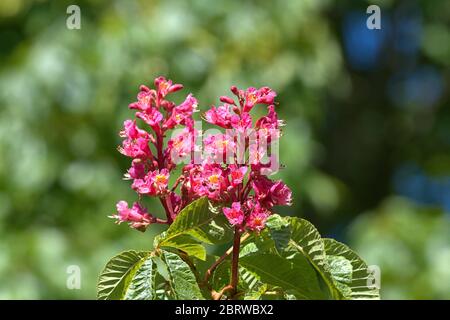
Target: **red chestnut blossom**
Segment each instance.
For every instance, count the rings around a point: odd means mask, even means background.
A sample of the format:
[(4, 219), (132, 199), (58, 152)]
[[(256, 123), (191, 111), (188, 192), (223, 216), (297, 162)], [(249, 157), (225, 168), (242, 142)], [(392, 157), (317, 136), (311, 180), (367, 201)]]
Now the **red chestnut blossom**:
[(252, 119), (249, 113), (245, 112), (244, 112), (239, 116), (234, 114), (231, 118), (231, 127), (241, 132), (245, 132), (245, 130), (251, 128), (252, 124)]
[(155, 79), (154, 83), (157, 88), (158, 95), (160, 98), (164, 98), (167, 94), (175, 92), (182, 89), (183, 87), (182, 85), (178, 84), (172, 85), (172, 81), (171, 80), (167, 80), (163, 77), (159, 77)]
[(132, 165), (130, 168), (124, 176), (125, 180), (136, 179), (143, 179), (145, 176), (145, 166), (144, 162), (140, 159), (135, 159), (132, 161)]
[[(131, 187), (139, 194), (139, 200), (144, 196), (152, 196), (160, 198), (166, 214), (167, 220), (151, 219), (145, 214), (145, 210), (141, 204), (137, 204), (131, 209), (125, 210), (124, 202), (120, 202), (120, 214), (113, 217), (136, 217), (135, 213), (140, 212), (143, 218), (138, 221), (133, 220), (133, 227), (143, 231), (151, 222), (162, 223), (171, 223), (178, 213), (188, 202), (175, 193), (169, 186), (170, 171), (174, 169), (176, 165), (172, 162), (171, 151), (175, 150), (181, 156), (189, 154), (193, 149), (193, 145), (185, 142), (193, 140), (194, 133), (192, 115), (197, 109), (197, 101), (190, 93), (180, 105), (166, 99), (168, 95), (182, 89), (182, 85), (174, 84), (163, 77), (159, 77), (154, 81), (155, 89), (151, 89), (144, 85), (140, 85), (140, 91), (137, 96), (137, 101), (130, 104), (129, 108), (136, 111), (134, 120), (128, 120), (124, 122), (124, 128), (119, 135), (125, 139), (119, 149), (122, 154), (133, 158), (131, 167), (123, 177), (132, 181)], [(167, 130), (177, 125), (185, 126), (184, 134), (179, 138), (169, 141), (168, 146), (163, 145)], [(137, 119), (142, 120), (144, 124), (148, 125), (147, 130), (139, 129), (136, 123)], [(153, 144), (153, 151), (149, 145)], [(181, 181), (177, 180), (176, 185)]]
[(123, 201), (119, 201), (116, 206), (118, 214), (110, 217), (117, 219), (116, 223), (129, 222), (130, 226), (138, 230), (144, 230), (152, 222), (153, 218), (152, 216), (148, 214), (147, 210), (138, 203), (133, 204), (132, 208), (129, 208), (127, 202)]
[(244, 94), (245, 100), (245, 104), (243, 110), (243, 112), (248, 112), (257, 104), (267, 104), (265, 105), (273, 104), (276, 94), (274, 91), (267, 87), (263, 87), (260, 89), (258, 89), (251, 87), (246, 90)]
[(241, 225), (244, 220), (244, 213), (241, 209), (241, 205), (240, 202), (233, 202), (231, 208), (223, 207), (223, 212), (226, 217), (230, 223), (230, 224), (235, 225)]
[(169, 170), (165, 169), (152, 171), (148, 172), (146, 176), (142, 179), (135, 179), (132, 186), (134, 190), (136, 190), (140, 194), (153, 195), (151, 196), (167, 194), (168, 190), (167, 189), (169, 177)]
[(231, 119), (233, 115), (231, 112), (231, 106), (228, 104), (227, 104), (217, 107), (213, 107), (204, 113), (204, 117), (206, 121), (210, 123), (221, 127), (227, 129), (231, 128)]
[(273, 205), (291, 205), (292, 203), (292, 193), (290, 189), (281, 181), (278, 181), (274, 183), (270, 189), (270, 195), (271, 201)]
[[(140, 202), (136, 202), (130, 209), (125, 201), (120, 201), (117, 205), (117, 214), (112, 216), (120, 223), (126, 221), (133, 228), (143, 231), (152, 223), (172, 223), (182, 209), (197, 198), (206, 197), (215, 204), (223, 205), (223, 213), (231, 224), (241, 232), (245, 230), (258, 232), (262, 230), (275, 205), (290, 205), (292, 201), (291, 190), (281, 181), (272, 181), (263, 172), (273, 172), (272, 167), (278, 164), (278, 159), (267, 145), (281, 136), (280, 129), (283, 124), (278, 118), (275, 108), (276, 93), (268, 87), (257, 89), (252, 87), (242, 91), (232, 85), (231, 90), (236, 99), (225, 96), (220, 97), (221, 106), (211, 108), (202, 115), (206, 121), (227, 131), (203, 137), (204, 153), (200, 159), (194, 158), (192, 154), (202, 150), (194, 143), (199, 133), (194, 128), (193, 112), (197, 111), (198, 102), (190, 93), (180, 105), (166, 99), (168, 95), (182, 89), (183, 85), (175, 84), (163, 77), (159, 77), (154, 80), (155, 89), (142, 85), (137, 96), (137, 101), (130, 104), (129, 109), (136, 110), (135, 119), (125, 121), (120, 136), (125, 138), (118, 150), (123, 154), (134, 159), (124, 178), (131, 181), (131, 188), (136, 191), (140, 199), (145, 196), (158, 197), (166, 214), (167, 220), (156, 218), (150, 215)], [(253, 119), (250, 112), (256, 104), (267, 104), (267, 114), (258, 119)], [(186, 160), (180, 176), (174, 178), (174, 184), (169, 186), (169, 179), (180, 160)], [(181, 131), (169, 139), (165, 139), (168, 131), (182, 125)], [(148, 126), (146, 131), (137, 126), (137, 120)]]
[(240, 185), (243, 181), (244, 178), (247, 171), (247, 167), (245, 166), (239, 167), (235, 165), (230, 165), (230, 171), (231, 185), (235, 187), (236, 186)]
[(173, 138), (168, 141), (168, 148), (166, 149), (167, 155), (165, 156), (172, 161), (180, 161), (187, 156), (191, 154), (191, 152), (195, 150), (194, 139), (196, 134), (197, 134), (195, 130), (188, 127), (186, 127), (178, 134)]
[(207, 156), (206, 156), (205, 160), (208, 162), (221, 163), (226, 162), (227, 158), (235, 154), (235, 150), (236, 144), (234, 141), (233, 137), (226, 134), (218, 134), (214, 135), (207, 136), (204, 140), (204, 149)]
[(163, 119), (163, 115), (157, 110), (155, 108), (151, 108), (144, 112), (138, 112), (136, 113), (136, 117), (141, 119), (150, 126), (153, 130), (158, 131), (159, 127), (159, 122)]
[(151, 139), (151, 135), (146, 132), (146, 131), (139, 129), (136, 125), (135, 121), (128, 120), (124, 122), (124, 129), (120, 133), (120, 137), (126, 138), (123, 142), (121, 147), (118, 148), (121, 153), (129, 157), (136, 158), (146, 158), (151, 157), (151, 152), (148, 144)]
[(182, 104), (173, 108), (171, 116), (163, 123), (163, 128), (167, 129), (171, 129), (180, 124), (185, 125), (190, 125), (192, 118), (192, 113), (196, 111), (198, 104), (196, 99), (190, 94)]
[(257, 204), (256, 203), (253, 209), (246, 220), (246, 226), (249, 230), (256, 231), (260, 231), (265, 227), (265, 223), (270, 214), (269, 210), (266, 209)]
[(137, 96), (137, 102), (132, 102), (134, 103), (129, 104), (129, 108), (132, 109), (136, 109), (144, 112), (152, 108), (153, 108), (153, 100), (155, 93), (154, 91), (143, 85), (140, 87), (140, 91)]

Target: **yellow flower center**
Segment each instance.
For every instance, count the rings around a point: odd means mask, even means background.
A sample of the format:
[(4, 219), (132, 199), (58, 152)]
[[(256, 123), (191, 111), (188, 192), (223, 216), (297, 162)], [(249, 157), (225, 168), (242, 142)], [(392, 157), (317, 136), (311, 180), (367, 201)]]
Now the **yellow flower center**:
[(219, 179), (219, 176), (217, 175), (210, 175), (208, 179), (210, 183), (214, 184), (218, 183)]
[(252, 104), (256, 103), (257, 99), (256, 95), (252, 93), (250, 94), (249, 94), (248, 98), (249, 102), (253, 103)]
[(165, 90), (168, 89), (169, 85), (167, 82), (162, 82), (160, 85), (161, 90)]
[(217, 148), (226, 148), (228, 146), (229, 142), (228, 140), (220, 140), (219, 142), (218, 140), (216, 144)]
[(253, 220), (254, 224), (254, 225), (258, 226), (262, 225), (262, 219), (260, 218), (256, 218)]
[(167, 179), (165, 175), (157, 174), (159, 175), (156, 175), (155, 179), (155, 183), (158, 184), (165, 184), (167, 183)]

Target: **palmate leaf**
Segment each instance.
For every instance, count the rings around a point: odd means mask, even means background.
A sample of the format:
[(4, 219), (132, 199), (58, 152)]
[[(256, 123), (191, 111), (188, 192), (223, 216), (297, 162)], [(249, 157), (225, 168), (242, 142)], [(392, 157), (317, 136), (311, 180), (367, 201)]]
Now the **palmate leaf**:
[(180, 212), (175, 220), (166, 232), (164, 236), (159, 239), (158, 247), (170, 247), (179, 249), (185, 252), (189, 255), (194, 256), (200, 259), (204, 260), (206, 256), (206, 251), (200, 242), (211, 244), (219, 244), (231, 241), (233, 236), (233, 230), (222, 214), (210, 206), (207, 198), (202, 198), (193, 202), (187, 206)]
[[(351, 277), (345, 276), (344, 278), (341, 276), (334, 278), (340, 283), (348, 287), (351, 291), (348, 298), (355, 299), (380, 299), (379, 290), (375, 287), (371, 285), (371, 274), (366, 263), (353, 251), (348, 246), (333, 239), (324, 238), (323, 241), (327, 255), (334, 258), (338, 257), (345, 258), (351, 265)], [(342, 271), (342, 265), (338, 269)], [(348, 266), (343, 267), (348, 270)]]
[(125, 251), (115, 256), (108, 262), (100, 275), (97, 287), (97, 299), (104, 300), (106, 299), (111, 300), (124, 299), (127, 291), (129, 289), (131, 282), (137, 271), (149, 256), (148, 252)]

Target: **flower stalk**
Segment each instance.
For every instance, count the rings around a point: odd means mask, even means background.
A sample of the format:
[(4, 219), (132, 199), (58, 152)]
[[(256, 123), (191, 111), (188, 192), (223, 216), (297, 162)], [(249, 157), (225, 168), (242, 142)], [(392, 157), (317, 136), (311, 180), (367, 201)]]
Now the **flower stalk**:
[(239, 266), (239, 257), (241, 238), (241, 233), (238, 227), (235, 227), (233, 245), (232, 259), (231, 268), (231, 280), (230, 284), (231, 288), (231, 296), (233, 296), (237, 293), (237, 289), (239, 276), (238, 270)]

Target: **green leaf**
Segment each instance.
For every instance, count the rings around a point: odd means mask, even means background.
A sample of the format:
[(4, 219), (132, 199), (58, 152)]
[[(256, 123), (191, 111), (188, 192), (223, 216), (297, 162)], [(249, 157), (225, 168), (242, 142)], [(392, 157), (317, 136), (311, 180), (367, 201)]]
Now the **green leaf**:
[(323, 241), (327, 255), (336, 257), (337, 256), (345, 258), (351, 264), (352, 270), (351, 277), (346, 276), (342, 279), (342, 273), (349, 270), (347, 266), (347, 270), (340, 270), (342, 271), (339, 277), (335, 278), (337, 282), (347, 285), (352, 290), (347, 294), (351, 295), (347, 298), (356, 299), (379, 299), (379, 291), (377, 288), (370, 286), (371, 274), (366, 263), (353, 251), (349, 247), (344, 244), (332, 239), (323, 239)]
[(272, 239), (278, 252), (282, 252), (288, 245), (291, 237), (291, 228), (288, 220), (283, 218), (277, 214), (273, 214), (267, 219), (266, 226), (268, 227)]
[(159, 244), (161, 248), (175, 248), (180, 250), (184, 252), (190, 256), (195, 257), (202, 260), (206, 260), (206, 250), (204, 246), (200, 242), (196, 240), (188, 234), (180, 234), (179, 236), (167, 238)]
[(230, 242), (233, 236), (233, 230), (227, 221), (223, 214), (222, 214), (208, 202), (207, 198), (202, 198), (193, 202), (187, 206), (180, 212), (175, 220), (163, 236), (159, 240), (158, 247), (173, 247), (184, 251), (189, 255), (194, 256), (200, 259), (205, 259), (206, 255), (206, 251), (199, 242), (203, 242), (209, 244), (218, 244)]
[(320, 287), (316, 272), (306, 259), (303, 263), (294, 263), (276, 254), (265, 253), (263, 254), (250, 254), (246, 255), (240, 259), (241, 265), (258, 277), (258, 279), (264, 283), (280, 287), (295, 293), (296, 297), (302, 299), (324, 299), (325, 296)]
[(231, 241), (233, 234), (233, 230), (229, 224), (228, 224), (224, 215), (214, 211), (206, 198), (201, 198), (191, 203), (182, 210), (167, 231), (166, 239), (183, 234), (188, 234), (201, 241), (210, 244), (218, 244)]
[(248, 270), (241, 265), (239, 268), (239, 287), (238, 285), (239, 290), (244, 292), (243, 300), (256, 300), (260, 299), (267, 289), (267, 284), (262, 282), (256, 274)]
[(136, 272), (145, 261), (149, 254), (148, 252), (125, 251), (119, 254), (114, 257), (108, 262), (100, 275), (97, 287), (97, 298), (101, 300), (106, 300), (123, 299), (128, 288)]
[(286, 254), (290, 254), (293, 250), (303, 255), (314, 267), (321, 277), (329, 291), (330, 297), (334, 299), (343, 299), (343, 294), (340, 290), (339, 286), (337, 286), (330, 272), (330, 268), (326, 256), (324, 243), (317, 229), (309, 222), (303, 219), (292, 217), (285, 218), (290, 222), (291, 230), (291, 238), (289, 242), (289, 247)]
[(157, 271), (157, 266), (152, 257), (147, 257), (137, 270), (132, 279), (130, 284), (125, 293), (125, 300), (151, 300), (155, 299), (156, 294), (155, 289), (155, 279)]
[(336, 286), (346, 299), (351, 299), (351, 290), (349, 285), (352, 281), (352, 271), (353, 269), (350, 261), (341, 256), (327, 255), (327, 259), (332, 277)]
[(195, 300), (204, 299), (202, 295), (195, 276), (188, 264), (180, 258), (177, 254), (167, 251), (163, 251), (163, 260), (165, 261), (171, 281), (171, 286), (174, 291), (175, 298), (179, 300)]
[(330, 272), (335, 280), (345, 284), (348, 284), (352, 282), (352, 271), (353, 269), (350, 261), (345, 258), (341, 256), (329, 255), (327, 255), (327, 259), (329, 264), (330, 270)]

